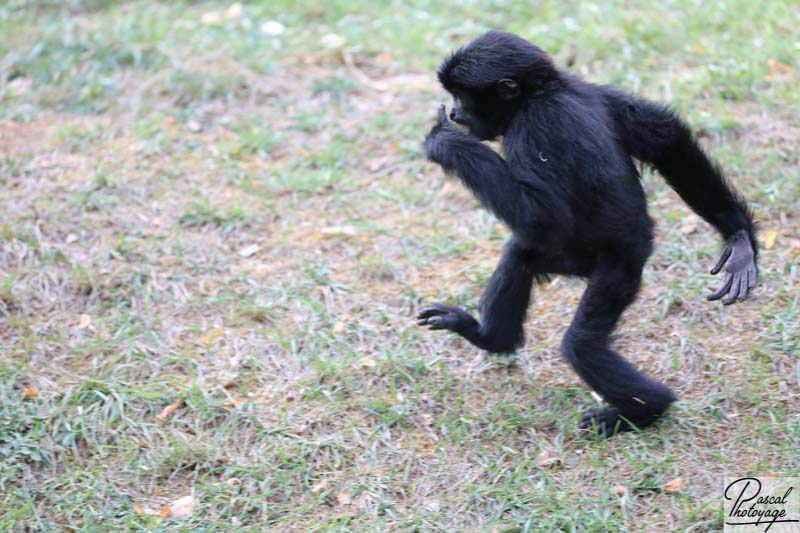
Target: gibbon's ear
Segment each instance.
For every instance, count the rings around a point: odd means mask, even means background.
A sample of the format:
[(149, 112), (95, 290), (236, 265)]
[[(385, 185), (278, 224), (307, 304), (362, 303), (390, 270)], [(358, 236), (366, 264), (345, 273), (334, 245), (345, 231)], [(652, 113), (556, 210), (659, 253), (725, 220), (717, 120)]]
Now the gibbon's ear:
[(496, 90), (499, 97), (504, 100), (510, 100), (514, 98), (519, 95), (520, 90), (517, 82), (511, 79), (506, 78), (501, 80), (497, 82), (496, 86)]

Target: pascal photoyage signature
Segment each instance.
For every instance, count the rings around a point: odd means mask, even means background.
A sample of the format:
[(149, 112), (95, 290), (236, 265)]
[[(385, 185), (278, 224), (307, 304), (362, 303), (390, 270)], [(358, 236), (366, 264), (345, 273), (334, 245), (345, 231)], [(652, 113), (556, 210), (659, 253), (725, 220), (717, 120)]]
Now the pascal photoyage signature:
[(787, 512), (786, 508), (789, 496), (792, 492), (794, 487), (789, 487), (782, 496), (772, 495), (761, 495), (761, 482), (755, 478), (741, 478), (729, 483), (724, 492), (724, 499), (734, 501), (728, 514), (727, 525), (767, 525), (764, 531), (768, 531), (773, 524), (782, 523), (800, 522), (798, 519), (787, 518)]

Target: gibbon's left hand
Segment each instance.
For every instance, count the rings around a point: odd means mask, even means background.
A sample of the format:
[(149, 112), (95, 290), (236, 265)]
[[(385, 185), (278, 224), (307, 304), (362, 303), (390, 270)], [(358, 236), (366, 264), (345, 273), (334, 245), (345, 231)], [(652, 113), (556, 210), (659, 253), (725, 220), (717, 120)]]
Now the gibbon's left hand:
[(724, 305), (728, 305), (738, 301), (746, 300), (750, 290), (757, 284), (758, 271), (755, 261), (755, 250), (746, 231), (742, 230), (729, 237), (723, 248), (720, 258), (711, 270), (711, 275), (716, 275), (724, 267), (725, 272), (722, 284), (717, 291), (708, 296), (708, 300), (717, 300), (721, 298)]

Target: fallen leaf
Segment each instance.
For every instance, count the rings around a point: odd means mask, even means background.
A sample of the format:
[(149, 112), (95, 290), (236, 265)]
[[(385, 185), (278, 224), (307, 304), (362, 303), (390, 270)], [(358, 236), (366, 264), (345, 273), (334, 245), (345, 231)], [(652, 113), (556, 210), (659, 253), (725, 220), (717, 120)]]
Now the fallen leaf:
[(328, 480), (324, 479), (315, 485), (310, 489), (311, 494), (316, 495), (325, 490), (328, 484)]
[(272, 36), (277, 36), (282, 34), (285, 30), (285, 26), (281, 23), (273, 20), (269, 20), (262, 23), (259, 28), (260, 32), (265, 35)]
[(186, 496), (172, 502), (172, 503), (169, 507), (169, 517), (177, 519), (184, 519), (189, 518), (192, 514), (197, 501), (196, 499), (191, 496)]
[(323, 47), (330, 49), (337, 49), (342, 47), (346, 42), (345, 38), (337, 34), (330, 33), (323, 36), (320, 41)]
[(219, 338), (223, 336), (224, 332), (223, 328), (212, 328), (208, 330), (198, 339), (200, 344), (204, 346), (209, 346), (215, 343)]
[(349, 505), (351, 502), (351, 498), (349, 494), (345, 492), (339, 492), (336, 497), (337, 501), (340, 505)]
[(83, 330), (87, 328), (91, 325), (92, 319), (90, 315), (86, 314), (81, 314), (79, 318), (78, 325), (78, 329), (79, 329)]
[(267, 275), (271, 272), (271, 268), (267, 265), (265, 264), (261, 264), (256, 267), (256, 268), (254, 272), (254, 275), (258, 277), (263, 277)]
[(235, 2), (228, 7), (225, 12), (225, 18), (229, 20), (236, 19), (240, 18), (243, 14), (243, 7), (241, 3)]
[(7, 82), (6, 87), (10, 95), (17, 97), (23, 95), (30, 90), (32, 84), (31, 79), (24, 77), (19, 77)]
[(224, 139), (230, 141), (238, 139), (238, 135), (235, 133), (228, 130), (222, 127), (219, 131), (220, 136)]
[(171, 404), (165, 407), (155, 418), (160, 421), (165, 420), (173, 415), (183, 404), (183, 401), (180, 397)]
[(223, 20), (223, 15), (216, 11), (214, 11), (204, 13), (201, 17), (200, 20), (202, 24), (210, 26), (214, 26), (222, 24)]
[[(162, 516), (163, 510), (161, 511), (149, 508), (143, 507), (137, 503), (134, 507), (135, 512), (140, 515), (149, 516)], [(168, 507), (165, 508), (168, 509)]]
[(238, 254), (243, 257), (250, 257), (259, 251), (260, 247), (256, 244), (252, 244), (238, 250)]
[(364, 357), (359, 360), (359, 364), (363, 367), (370, 368), (372, 368), (376, 366), (376, 361), (373, 359), (369, 357)]
[(340, 334), (346, 331), (347, 327), (347, 325), (343, 322), (339, 321), (334, 324), (332, 329), (335, 334)]
[(229, 401), (225, 403), (226, 406), (231, 407), (235, 407), (245, 402), (248, 399), (245, 397), (239, 396), (233, 398)]
[(793, 238), (789, 238), (786, 242), (788, 246), (788, 254), (790, 259), (794, 259), (800, 255), (800, 239)]
[(696, 232), (698, 226), (699, 218), (695, 215), (689, 215), (684, 221), (683, 225), (679, 229), (680, 232), (686, 235), (692, 234)]
[(38, 396), (38, 392), (33, 386), (29, 385), (27, 385), (23, 391), (22, 396), (26, 398), (31, 398), (36, 397)]
[(786, 64), (774, 59), (768, 59), (768, 66), (773, 69), (780, 71), (787, 74), (792, 72), (792, 67)]
[(367, 166), (370, 172), (375, 173), (382, 169), (386, 167), (391, 160), (390, 158), (386, 157), (379, 157), (381, 158), (376, 158), (370, 161)]
[(319, 231), (319, 235), (323, 237), (346, 236), (354, 236), (358, 233), (355, 228), (351, 226), (333, 226), (329, 227), (323, 228)]
[(554, 450), (548, 448), (544, 448), (540, 453), (537, 458), (537, 465), (541, 467), (553, 466), (561, 463), (561, 456)]
[(776, 230), (769, 230), (764, 232), (761, 238), (763, 244), (763, 248), (768, 250), (774, 248), (778, 235)]
[(440, 194), (444, 196), (449, 196), (455, 194), (461, 193), (461, 187), (455, 183), (451, 180), (446, 180), (443, 184), (439, 191)]
[(679, 491), (683, 489), (684, 485), (684, 481), (681, 476), (676, 478), (661, 486), (663, 491), (669, 493), (674, 493)]

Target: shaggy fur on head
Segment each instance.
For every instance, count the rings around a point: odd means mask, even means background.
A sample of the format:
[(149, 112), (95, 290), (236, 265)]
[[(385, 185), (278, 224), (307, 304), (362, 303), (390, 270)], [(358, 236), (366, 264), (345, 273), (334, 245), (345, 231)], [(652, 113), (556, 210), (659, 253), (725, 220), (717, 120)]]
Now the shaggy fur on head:
[(499, 80), (509, 78), (528, 88), (540, 85), (558, 77), (558, 72), (551, 59), (543, 50), (520, 37), (510, 33), (497, 31), (490, 31), (464, 46), (445, 59), (437, 72), (439, 80), (445, 89), (449, 91), (456, 87), (472, 90), (481, 91), (489, 88)]

